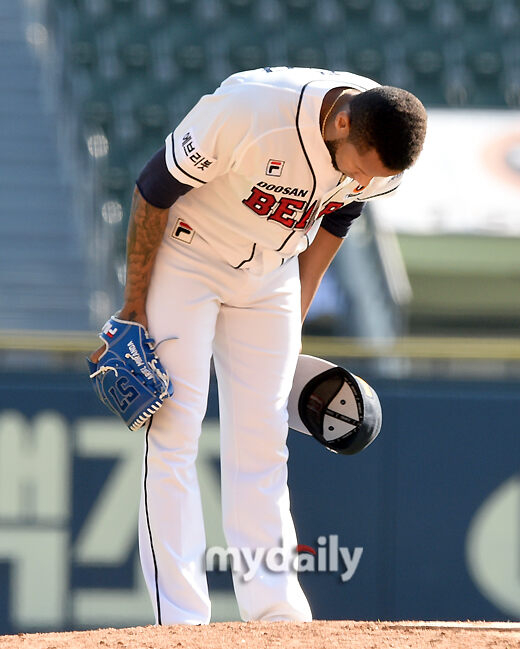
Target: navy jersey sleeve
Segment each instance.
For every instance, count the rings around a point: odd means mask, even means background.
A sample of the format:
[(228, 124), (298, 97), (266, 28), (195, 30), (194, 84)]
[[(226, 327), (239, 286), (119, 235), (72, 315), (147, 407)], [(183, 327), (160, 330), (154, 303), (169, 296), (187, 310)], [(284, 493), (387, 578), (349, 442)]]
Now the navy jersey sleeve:
[(169, 171), (166, 164), (165, 146), (163, 146), (147, 163), (141, 172), (136, 182), (138, 188), (141, 194), (146, 201), (155, 207), (162, 209), (168, 209), (181, 196), (191, 189), (191, 185), (184, 184), (178, 181)]
[(322, 220), (321, 226), (330, 233), (340, 238), (345, 238), (353, 221), (361, 215), (365, 203), (355, 201), (325, 215)]

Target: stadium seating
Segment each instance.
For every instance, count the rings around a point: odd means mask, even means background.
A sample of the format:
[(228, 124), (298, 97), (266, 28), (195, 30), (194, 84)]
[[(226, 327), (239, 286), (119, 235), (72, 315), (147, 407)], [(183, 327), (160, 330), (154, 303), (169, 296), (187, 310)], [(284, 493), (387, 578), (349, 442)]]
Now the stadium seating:
[[(285, 65), (347, 69), (388, 84), (402, 86), (417, 94), (427, 106), (520, 107), (520, 6), (516, 0), (298, 0), (73, 0), (58, 0), (48, 5), (47, 25), (55, 43), (60, 89), (74, 119), (78, 146), (87, 159), (87, 137), (99, 133), (107, 139), (107, 154), (96, 158), (98, 215), (105, 201), (120, 202), (124, 216), (119, 226), (122, 233), (126, 227), (133, 183), (140, 168), (201, 94), (213, 91), (223, 78), (235, 71), (270, 65)], [(124, 242), (124, 236), (114, 236), (114, 240)], [(117, 255), (123, 255), (122, 242)]]

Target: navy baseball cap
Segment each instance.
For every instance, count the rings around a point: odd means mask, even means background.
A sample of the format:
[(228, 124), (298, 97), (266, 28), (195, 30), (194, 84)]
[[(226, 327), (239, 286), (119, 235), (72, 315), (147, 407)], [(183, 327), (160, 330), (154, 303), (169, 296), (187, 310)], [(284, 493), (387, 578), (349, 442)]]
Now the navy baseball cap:
[(289, 427), (295, 430), (312, 436), (331, 451), (342, 454), (354, 454), (361, 451), (374, 441), (381, 429), (382, 417), (381, 406), (376, 392), (368, 383), (342, 367), (316, 357), (300, 354), (288, 403)]

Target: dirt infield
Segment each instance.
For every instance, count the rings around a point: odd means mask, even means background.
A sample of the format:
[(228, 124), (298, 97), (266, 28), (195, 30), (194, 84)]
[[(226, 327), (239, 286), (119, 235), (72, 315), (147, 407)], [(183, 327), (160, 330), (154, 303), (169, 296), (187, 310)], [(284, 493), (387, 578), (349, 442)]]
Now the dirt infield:
[(294, 648), (325, 649), (347, 648), (352, 649), (408, 649), (475, 649), (520, 648), (520, 623), (438, 622), (374, 622), (314, 621), (310, 623), (290, 623), (284, 622), (216, 623), (205, 626), (138, 627), (123, 629), (101, 629), (90, 631), (38, 634), (22, 634), (0, 637), (0, 649), (80, 649), (94, 647), (104, 649), (227, 649), (244, 647), (248, 649)]

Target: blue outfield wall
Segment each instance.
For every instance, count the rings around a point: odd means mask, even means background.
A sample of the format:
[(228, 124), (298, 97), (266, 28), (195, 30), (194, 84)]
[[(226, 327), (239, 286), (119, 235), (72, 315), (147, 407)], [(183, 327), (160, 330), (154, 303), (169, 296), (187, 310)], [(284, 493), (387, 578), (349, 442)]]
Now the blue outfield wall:
[[(289, 438), (291, 503), (300, 541), (314, 550), (301, 555), (301, 578), (317, 619), (463, 619), (520, 620), (520, 385), (516, 383), (471, 381), (387, 380), (365, 377), (378, 392), (383, 408), (383, 431), (373, 445), (357, 456), (336, 456), (306, 436), (291, 431)], [(137, 556), (136, 523), (141, 471), (142, 432), (131, 433), (105, 411), (92, 392), (86, 374), (0, 373), (0, 634), (38, 631), (152, 624), (151, 608), (142, 581)], [(212, 384), (208, 414), (201, 440), (199, 475), (204, 498), (208, 545), (225, 545), (219, 524), (217, 392)], [(208, 577), (214, 603), (214, 620), (238, 619), (229, 573), (211, 572)]]

